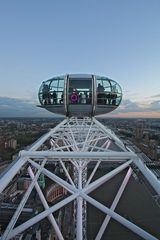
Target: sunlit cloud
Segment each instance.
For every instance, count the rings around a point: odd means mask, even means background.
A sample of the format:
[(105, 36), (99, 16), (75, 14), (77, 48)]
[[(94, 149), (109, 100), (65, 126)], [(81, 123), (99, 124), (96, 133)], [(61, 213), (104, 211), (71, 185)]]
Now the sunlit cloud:
[(160, 118), (160, 112), (128, 112), (124, 113), (119, 113), (113, 114), (115, 113), (110, 114), (110, 117), (114, 117), (127, 118)]
[(155, 95), (151, 96), (151, 98), (160, 98), (160, 94)]
[[(54, 118), (54, 114), (51, 113), (46, 110), (37, 107), (38, 101), (34, 103), (33, 99), (28, 100), (24, 99), (7, 98), (1, 97), (0, 98), (0, 117), (49, 117), (53, 116)], [(120, 106), (114, 111), (110, 113), (105, 115), (105, 116), (112, 117), (135, 117), (142, 118), (140, 117), (153, 118), (160, 118), (160, 100), (152, 101), (153, 102), (145, 101), (140, 102), (132, 101), (129, 99), (123, 99), (123, 100)]]
[(156, 101), (148, 102), (150, 101), (136, 102), (132, 102), (131, 100), (128, 99), (124, 100), (123, 100), (120, 106), (114, 111), (107, 116), (114, 117), (136, 117), (156, 118), (160, 118), (160, 101)]

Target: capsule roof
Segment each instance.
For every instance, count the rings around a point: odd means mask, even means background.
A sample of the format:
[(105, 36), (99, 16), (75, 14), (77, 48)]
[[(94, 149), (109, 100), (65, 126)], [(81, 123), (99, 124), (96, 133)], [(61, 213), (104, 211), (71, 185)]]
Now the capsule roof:
[(68, 75), (54, 77), (50, 79), (43, 82), (40, 87), (38, 95), (40, 103), (40, 107), (44, 108), (54, 113), (62, 114), (68, 116), (91, 116), (108, 113), (114, 110), (119, 106), (122, 99), (122, 91), (120, 85), (115, 81), (106, 77), (98, 76), (90, 74), (66, 74)]

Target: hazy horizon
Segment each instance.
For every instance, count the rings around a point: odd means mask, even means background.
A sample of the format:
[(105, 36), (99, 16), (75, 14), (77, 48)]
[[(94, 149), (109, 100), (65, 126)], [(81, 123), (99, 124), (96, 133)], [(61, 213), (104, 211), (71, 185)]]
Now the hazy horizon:
[(1, 53), (0, 60), (1, 69), (0, 74), (1, 83), (0, 94), (0, 117), (7, 116), (31, 116), (35, 115), (40, 117), (52, 115), (43, 109), (36, 107), (38, 100), (37, 94), (42, 81), (58, 75), (63, 75), (67, 73), (90, 73), (108, 77), (116, 81), (121, 85), (123, 92), (123, 99), (120, 107), (108, 116), (115, 117), (140, 117), (156, 118), (160, 117), (160, 30), (159, 26), (160, 22), (160, 1), (156, 0), (138, 0), (132, 1), (120, 0), (97, 1), (93, 0), (83, 1), (52, 1), (32, 0), (24, 1), (17, 0), (13, 1), (0, 1), (0, 31), (1, 29), (0, 49)]

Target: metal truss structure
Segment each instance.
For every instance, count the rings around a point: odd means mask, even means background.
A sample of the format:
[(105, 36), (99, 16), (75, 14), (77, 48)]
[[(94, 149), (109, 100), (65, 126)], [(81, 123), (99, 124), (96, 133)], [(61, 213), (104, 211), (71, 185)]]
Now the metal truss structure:
[[(54, 216), (54, 213), (70, 203), (73, 203), (73, 217), (74, 239), (80, 240), (87, 239), (86, 229), (87, 215), (87, 204), (90, 204), (105, 214), (105, 218), (99, 230), (95, 239), (101, 239), (108, 224), (111, 218), (115, 220), (142, 238), (148, 240), (158, 240), (155, 236), (143, 229), (119, 214), (115, 210), (135, 168), (139, 169), (148, 181), (158, 195), (160, 195), (160, 182), (155, 176), (137, 156), (137, 155), (126, 146), (123, 143), (111, 130), (105, 127), (98, 121), (94, 118), (77, 118), (73, 117), (64, 120), (58, 125), (35, 142), (28, 150), (24, 150), (19, 153), (19, 158), (1, 175), (0, 182), (0, 194), (4, 192), (8, 185), (14, 179), (21, 169), (26, 169), (31, 179), (31, 183), (20, 202), (1, 238), (7, 240), (11, 239), (45, 218), (48, 218), (55, 231), (57, 238), (61, 240), (65, 239), (61, 230)], [(126, 170), (126, 174), (110, 207), (110, 208), (101, 203), (92, 197), (91, 193), (124, 170)], [(66, 189), (67, 194), (61, 199), (50, 206), (37, 181), (41, 173), (54, 182)], [(33, 189), (35, 187), (43, 206), (43, 211), (37, 214), (21, 224), (17, 225), (18, 220)], [(114, 164), (115, 168), (101, 176), (95, 177), (98, 168), (103, 167), (103, 164)], [(64, 176), (62, 177), (58, 174), (47, 169), (46, 165), (51, 164), (59, 164), (59, 168), (63, 169)], [(90, 173), (87, 169), (91, 169)]]

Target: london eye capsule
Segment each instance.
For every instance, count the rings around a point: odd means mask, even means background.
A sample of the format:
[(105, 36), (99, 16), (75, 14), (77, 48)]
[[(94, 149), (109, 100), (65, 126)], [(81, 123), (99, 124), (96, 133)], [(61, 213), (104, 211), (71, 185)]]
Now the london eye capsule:
[(48, 80), (44, 81), (40, 87), (38, 95), (40, 103), (40, 107), (44, 108), (51, 112), (61, 114), (68, 116), (87, 116), (91, 117), (96, 115), (108, 113), (114, 110), (120, 105), (122, 98), (122, 91), (120, 86), (117, 82), (106, 77), (99, 76), (87, 74), (67, 74), (69, 75), (60, 76), (52, 78)]

